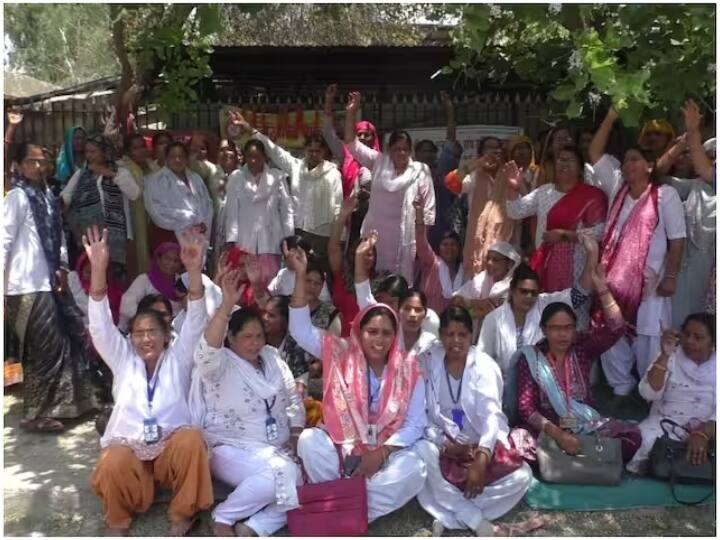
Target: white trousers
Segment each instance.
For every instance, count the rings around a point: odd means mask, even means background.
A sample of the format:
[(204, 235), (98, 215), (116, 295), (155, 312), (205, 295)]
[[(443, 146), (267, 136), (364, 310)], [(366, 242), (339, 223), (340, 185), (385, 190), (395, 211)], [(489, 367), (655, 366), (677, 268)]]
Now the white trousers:
[(513, 509), (526, 493), (533, 477), (532, 471), (527, 463), (523, 463), (522, 467), (512, 473), (485, 487), (482, 493), (472, 499), (467, 499), (459, 489), (448, 482), (442, 475), (439, 464), (440, 452), (438, 447), (430, 441), (422, 440), (415, 444), (415, 451), (421, 456), (427, 467), (427, 480), (418, 496), (418, 501), (425, 511), (441, 522), (446, 529), (474, 529), (484, 520), (495, 520)]
[(608, 382), (613, 389), (615, 394), (623, 396), (631, 394), (638, 382), (632, 374), (632, 365), (637, 364), (638, 375), (642, 378), (649, 367), (657, 359), (661, 348), (660, 344), (661, 340), (660, 336), (654, 336), (638, 334), (632, 342), (625, 335), (610, 349), (601, 356), (602, 367)]
[[(424, 463), (414, 450), (414, 446), (409, 449), (405, 449), (394, 452), (390, 457), (387, 465), (367, 481), (368, 518), (370, 522), (402, 507), (420, 492), (426, 479), (426, 468)], [(310, 428), (303, 431), (298, 442), (298, 456), (302, 459), (305, 470), (311, 483), (331, 481), (339, 478), (339, 459), (331, 439), (324, 430), (317, 428)]]
[(223, 445), (212, 449), (210, 459), (211, 472), (214, 477), (235, 488), (225, 501), (216, 506), (212, 514), (214, 521), (232, 526), (239, 521), (247, 519), (245, 524), (251, 528), (260, 536), (269, 536), (286, 525), (287, 521), (286, 512), (276, 507), (275, 478), (272, 470), (265, 460), (259, 458), (253, 453), (233, 446)]

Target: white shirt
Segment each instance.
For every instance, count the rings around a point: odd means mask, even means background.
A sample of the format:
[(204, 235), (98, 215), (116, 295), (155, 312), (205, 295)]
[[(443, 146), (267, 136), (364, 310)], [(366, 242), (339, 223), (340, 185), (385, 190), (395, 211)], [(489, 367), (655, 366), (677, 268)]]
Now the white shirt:
[(145, 185), (144, 198), (146, 211), (156, 226), (168, 230), (174, 231), (179, 238), (184, 230), (194, 225), (202, 223), (206, 226), (205, 237), (210, 239), (213, 217), (213, 204), (204, 182), (198, 174), (188, 168), (185, 171), (190, 187), (168, 168), (164, 167), (148, 178)]
[(226, 242), (234, 242), (254, 254), (280, 254), (282, 239), (294, 233), (293, 205), (285, 181), (285, 173), (279, 170), (266, 167), (257, 180), (245, 165), (229, 175), (226, 187)]
[(332, 163), (324, 160), (313, 169), (308, 171), (307, 161), (296, 157), (277, 145), (262, 133), (256, 132), (253, 137), (259, 139), (265, 146), (269, 158), (290, 177), (290, 192), (294, 206), (294, 227), (321, 236), (330, 236), (333, 224), (339, 214), (343, 197), (341, 174), (337, 167)]
[[(136, 182), (131, 172), (126, 168), (121, 165), (118, 169), (113, 181), (123, 194), (123, 206), (127, 235), (128, 240), (133, 238), (132, 221), (130, 210), (129, 200), (134, 201), (140, 197), (141, 193), (141, 189)], [(66, 206), (70, 205), (73, 195), (84, 169), (79, 169), (72, 176), (65, 187), (60, 194)], [(104, 209), (104, 193), (102, 187), (102, 176), (98, 175), (96, 179), (96, 185), (100, 196), (100, 200)]]
[[(644, 279), (645, 283), (645, 296), (638, 310), (636, 326), (638, 334), (654, 336), (662, 335), (660, 321), (669, 328), (671, 317), (671, 298), (657, 296), (656, 289), (664, 273), (664, 265), (667, 252), (667, 244), (669, 240), (682, 239), (686, 237), (686, 229), (684, 209), (678, 193), (674, 187), (663, 185), (658, 189), (658, 224), (652, 236), (646, 263)], [(593, 183), (608, 195), (611, 207), (624, 181), (620, 164), (617, 160), (606, 154), (594, 166)], [(622, 229), (637, 201), (628, 193), (625, 198), (617, 222), (615, 234), (622, 234)]]
[[(149, 279), (147, 274), (144, 273), (137, 276), (130, 286), (122, 296), (121, 300), (118, 326), (122, 331), (126, 331), (129, 320), (136, 314), (139, 302), (147, 295), (154, 295), (161, 294), (152, 284)], [(181, 309), (180, 303), (171, 301), (173, 316), (177, 315)]]
[(68, 273), (67, 281), (69, 289), (77, 306), (83, 314), (83, 321), (87, 327), (89, 321), (88, 316), (88, 295), (84, 290), (80, 281), (80, 279), (76, 271), (72, 271)]
[[(295, 287), (296, 276), (295, 272), (287, 268), (281, 268), (268, 286), (267, 289), (270, 295), (275, 296), (279, 295), (284, 296), (291, 296)], [(319, 299), (324, 302), (332, 302), (332, 298), (327, 288), (327, 284), (323, 283)]]
[[(13, 188), (7, 194), (4, 201), (3, 218), (3, 256), (5, 287), (5, 294), (11, 296), (51, 291), (51, 285), (48, 266), (29, 201), (23, 190), (19, 188)], [(61, 262), (67, 267), (67, 252), (64, 235), (61, 234), (61, 249), (60, 256)]]
[[(414, 388), (403, 424), (394, 434), (385, 441), (385, 445), (405, 448), (410, 446), (422, 437), (424, 430), (427, 425), (427, 418), (425, 408), (425, 389), (422, 377), (419, 377)], [(309, 308), (306, 306), (301, 308), (289, 307), (289, 332), (299, 346), (312, 355), (318, 358), (322, 358), (322, 350), (321, 331), (311, 324)], [(369, 369), (370, 379), (370, 413), (377, 413), (386, 378), (376, 376), (372, 369)]]
[[(238, 362), (247, 362), (226, 348), (215, 348), (209, 345), (202, 335), (195, 353), (195, 370), (203, 382), (205, 411), (203, 422), (203, 430), (211, 445), (224, 444), (241, 445), (248, 442), (262, 443), (280, 447), (288, 441), (291, 427), (305, 427), (305, 410), (289, 368), (273, 347), (265, 346), (261, 352), (264, 363), (273, 362), (282, 374), (283, 390), (268, 400), (270, 407), (270, 414), (277, 422), (278, 438), (268, 442), (266, 430), (267, 409), (266, 404), (243, 378), (242, 373), (232, 365)], [(265, 371), (270, 368), (266, 364)]]
[[(217, 285), (206, 275), (202, 273), (202, 282), (205, 294), (204, 295), (206, 311), (209, 319), (213, 317), (216, 311), (222, 302), (222, 289)], [(180, 333), (187, 316), (187, 310), (181, 309), (172, 321), (172, 328), (176, 333)], [(183, 280), (186, 280), (187, 273), (183, 273)], [(234, 305), (233, 312), (240, 307)]]
[(107, 298), (100, 301), (89, 299), (89, 328), (94, 347), (113, 373), (113, 396), (115, 404), (101, 443), (103, 449), (113, 439), (123, 439), (134, 443), (143, 442), (143, 420), (154, 417), (163, 432), (167, 433), (172, 430), (192, 423), (187, 399), (190, 388), (194, 349), (207, 323), (207, 314), (203, 299), (188, 301), (188, 316), (192, 324), (186, 324), (178, 337), (162, 354), (156, 368), (156, 386), (151, 412), (148, 400), (147, 389), (148, 380), (145, 362), (137, 355), (129, 339), (123, 336), (114, 325)]

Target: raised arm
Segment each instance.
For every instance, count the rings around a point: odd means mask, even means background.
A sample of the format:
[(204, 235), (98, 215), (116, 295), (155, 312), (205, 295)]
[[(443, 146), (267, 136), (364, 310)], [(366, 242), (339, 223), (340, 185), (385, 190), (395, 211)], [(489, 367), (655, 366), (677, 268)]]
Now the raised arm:
[(108, 230), (104, 229), (101, 234), (95, 224), (83, 236), (82, 241), (91, 266), (91, 281), (88, 308), (89, 330), (93, 344), (98, 353), (114, 374), (130, 356), (132, 350), (128, 341), (114, 325), (107, 295), (107, 270), (109, 262), (109, 250), (107, 244)]
[(613, 105), (608, 110), (608, 111), (600, 126), (593, 137), (588, 150), (591, 163), (593, 166), (598, 162), (605, 152), (613, 126), (618, 117), (618, 114)]
[(334, 223), (328, 242), (328, 257), (330, 269), (333, 274), (342, 272), (343, 268), (343, 251), (341, 242), (342, 236), (345, 226), (349, 221), (350, 217), (357, 207), (358, 202), (356, 193), (351, 193), (341, 204), (340, 213)]
[(655, 168), (655, 173), (659, 178), (667, 175), (674, 164), (676, 159), (680, 156), (687, 146), (686, 135), (683, 135), (677, 139), (675, 143), (657, 160)]
[(359, 309), (362, 310), (369, 306), (377, 303), (372, 293), (371, 286), (368, 273), (365, 267), (367, 259), (372, 256), (373, 249), (378, 240), (378, 235), (377, 231), (373, 230), (367, 239), (363, 240), (358, 246), (355, 256), (355, 274), (354, 276), (356, 299)]
[(334, 158), (342, 165), (345, 157), (343, 143), (338, 136), (335, 130), (334, 121), (334, 106), (337, 89), (337, 84), (332, 84), (327, 87), (325, 94), (324, 113), (322, 124), (322, 134), (332, 153)]
[(713, 171), (714, 167), (713, 162), (709, 159), (705, 153), (702, 143), (700, 128), (701, 116), (699, 106), (692, 100), (688, 100), (682, 110), (684, 116), (687, 136), (687, 142), (690, 149), (694, 169), (696, 173), (707, 182), (712, 182), (714, 175)]
[(356, 114), (359, 109), (361, 100), (361, 96), (359, 92), (351, 92), (348, 97), (348, 103), (346, 109), (345, 125), (344, 136), (345, 144), (348, 150), (361, 165), (369, 169), (373, 168), (375, 162), (381, 154), (379, 152), (360, 143), (355, 132), (355, 122)]
[(228, 125), (234, 125), (243, 132), (248, 134), (253, 138), (261, 141), (266, 148), (268, 156), (277, 166), (288, 174), (292, 174), (293, 169), (300, 166), (302, 159), (296, 158), (286, 150), (277, 145), (268, 137), (253, 127), (243, 116), (240, 112), (231, 111), (228, 120)]
[(441, 90), (441, 99), (445, 108), (447, 121), (446, 130), (446, 140), (453, 142), (456, 140), (456, 124), (454, 104), (447, 92)]
[(8, 126), (4, 136), (4, 155), (5, 187), (6, 191), (10, 189), (9, 182), (11, 167), (11, 157), (10, 148), (13, 142), (16, 131), (23, 119), (23, 113), (12, 111), (8, 111), (7, 116)]
[(296, 273), (295, 287), (290, 301), (289, 326), (290, 334), (300, 347), (313, 356), (320, 358), (322, 351), (322, 335), (320, 330), (312, 324), (309, 308), (307, 304), (305, 285), (306, 279), (307, 257), (304, 251), (298, 248), (289, 250), (283, 242), (283, 250), (285, 259), (291, 261)]
[(417, 197), (413, 202), (413, 206), (415, 211), (415, 220), (416, 242), (417, 255), (423, 272), (429, 271), (436, 263), (436, 256), (427, 239), (427, 228), (424, 222), (424, 203), (421, 197)]
[(588, 333), (582, 334), (579, 344), (585, 351), (588, 358), (595, 358), (608, 350), (618, 341), (625, 331), (626, 325), (621, 310), (607, 284), (605, 271), (601, 263), (593, 269), (592, 276), (593, 287), (600, 300), (602, 307), (605, 321), (601, 328)]
[(599, 260), (599, 244), (595, 238), (588, 234), (582, 233), (578, 233), (578, 241), (584, 248), (586, 252), (586, 259), (583, 271), (577, 283), (586, 291), (590, 291), (594, 288), (593, 275), (593, 270), (597, 267)]
[(664, 392), (668, 374), (668, 366), (671, 358), (675, 353), (680, 337), (680, 333), (673, 329), (663, 329), (661, 341), (661, 352), (649, 369), (647, 370), (640, 383), (638, 389), (642, 397), (648, 401), (655, 401), (662, 397)]

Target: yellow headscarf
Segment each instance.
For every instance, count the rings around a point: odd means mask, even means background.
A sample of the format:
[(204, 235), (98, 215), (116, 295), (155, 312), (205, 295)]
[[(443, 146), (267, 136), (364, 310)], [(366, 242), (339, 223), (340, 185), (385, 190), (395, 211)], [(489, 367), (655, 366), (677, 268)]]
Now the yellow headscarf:
[(518, 135), (512, 137), (508, 140), (507, 147), (508, 159), (512, 159), (512, 153), (515, 148), (519, 145), (524, 143), (529, 145), (531, 150), (531, 160), (528, 169), (534, 171), (537, 167), (535, 160), (535, 152), (533, 140), (528, 137), (524, 135)]
[(639, 136), (638, 143), (643, 146), (643, 141), (648, 132), (659, 132), (668, 135), (670, 141), (674, 140), (676, 136), (676, 133), (672, 125), (666, 119), (654, 119), (645, 123)]

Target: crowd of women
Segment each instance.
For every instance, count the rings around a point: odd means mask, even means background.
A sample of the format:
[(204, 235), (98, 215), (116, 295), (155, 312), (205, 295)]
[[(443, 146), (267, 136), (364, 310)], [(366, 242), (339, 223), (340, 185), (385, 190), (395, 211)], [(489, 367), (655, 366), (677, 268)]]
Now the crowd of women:
[[(628, 471), (643, 475), (663, 418), (687, 426), (688, 461), (701, 463), (715, 437), (715, 139), (702, 143), (700, 109), (690, 100), (682, 109), (686, 131), (678, 138), (667, 120), (652, 120), (619, 159), (604, 152), (618, 115), (612, 107), (596, 132), (575, 137), (569, 127), (556, 126), (539, 138), (481, 139), (474, 158), (461, 162), (451, 99), (443, 95), (448, 115), (447, 139), (440, 149), (430, 140), (414, 142), (405, 130), (390, 133), (385, 146), (371, 122), (356, 121), (362, 95), (348, 94), (342, 140), (334, 129), (336, 86), (327, 88), (323, 131), (307, 135), (303, 157), (296, 157), (250, 125), (240, 113), (230, 113), (226, 132), (248, 142), (221, 141), (214, 162), (208, 140), (198, 135), (187, 144), (167, 132), (126, 135), (119, 160), (117, 141), (72, 128), (55, 162), (47, 149), (30, 142), (10, 147), (21, 116), (11, 112), (4, 143), (15, 156), (7, 174), (3, 228), (6, 324), (24, 368), (24, 429), (62, 432), (64, 421), (100, 409), (101, 455), (91, 480), (111, 533), (128, 534), (134, 515), (151, 507), (157, 486), (171, 488), (170, 535), (187, 534), (197, 514), (214, 506), (213, 478), (232, 487), (230, 495), (211, 510), (216, 535), (269, 536), (286, 525), (288, 511), (299, 506), (298, 487), (351, 475), (366, 478), (368, 521), (393, 512), (414, 498), (434, 518), (433, 534), (464, 528), (483, 536), (495, 533), (492, 521), (510, 511), (525, 495), (535, 471), (538, 438), (549, 437), (568, 455), (580, 452), (580, 433), (619, 437)], [(652, 405), (640, 424), (626, 421), (626, 411), (640, 400)], [(615, 397), (597, 404), (593, 393), (601, 371)]]

